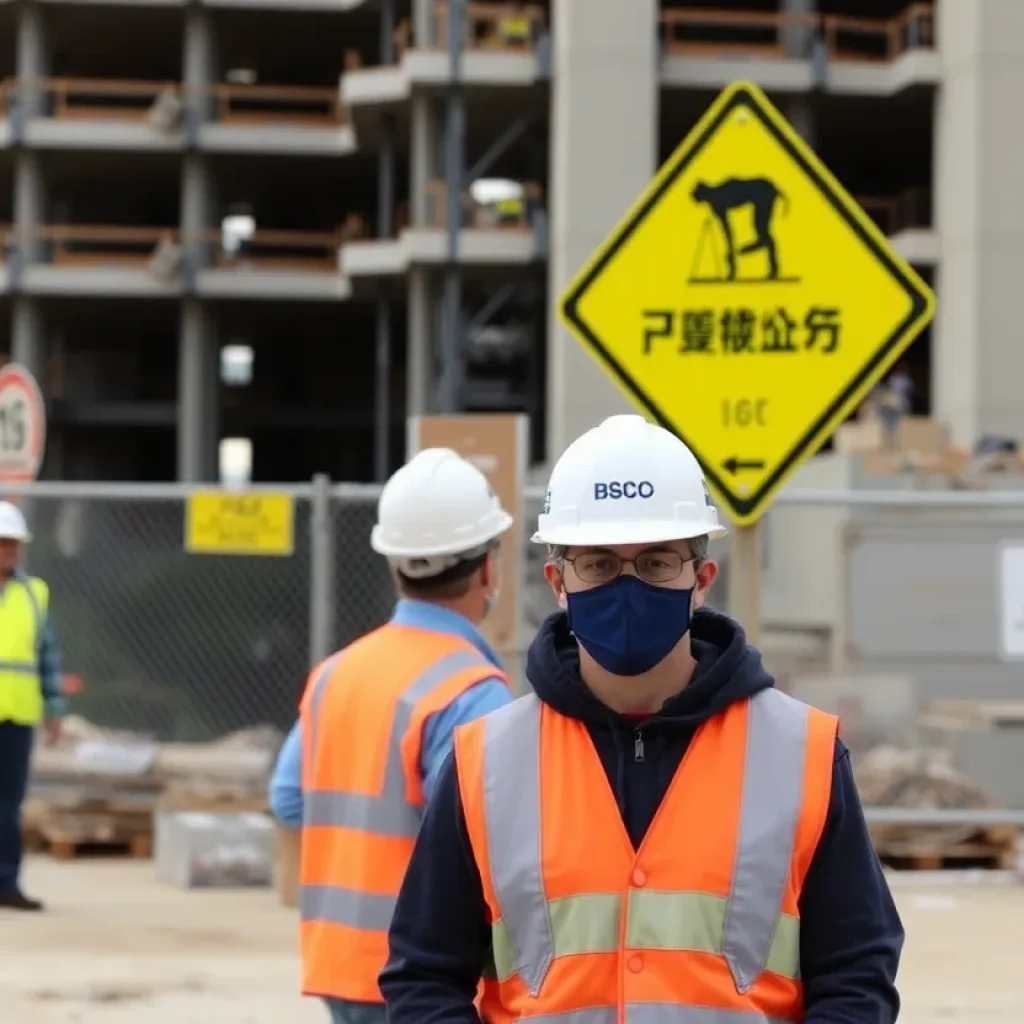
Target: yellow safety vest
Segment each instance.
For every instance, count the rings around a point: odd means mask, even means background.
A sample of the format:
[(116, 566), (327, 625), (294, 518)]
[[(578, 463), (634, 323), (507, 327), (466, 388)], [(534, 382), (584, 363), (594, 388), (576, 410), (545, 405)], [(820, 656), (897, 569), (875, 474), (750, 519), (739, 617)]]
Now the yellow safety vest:
[(0, 722), (6, 721), (33, 727), (43, 719), (44, 703), (39, 666), (39, 643), (49, 604), (49, 588), (43, 580), (33, 577), (26, 579), (11, 579), (0, 591)]

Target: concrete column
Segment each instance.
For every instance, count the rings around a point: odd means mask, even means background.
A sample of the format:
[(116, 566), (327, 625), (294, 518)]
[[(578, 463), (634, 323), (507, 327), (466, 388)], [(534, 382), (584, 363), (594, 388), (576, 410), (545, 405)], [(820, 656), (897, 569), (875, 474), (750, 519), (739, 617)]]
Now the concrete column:
[(194, 291), (197, 277), (200, 271), (211, 264), (213, 250), (220, 243), (207, 234), (219, 227), (220, 219), (219, 201), (216, 187), (207, 156), (197, 152), (187, 152), (183, 159), (180, 204), (180, 222), (179, 227), (184, 248), (184, 261), (182, 279), (186, 292)]
[(1024, 404), (1020, 396), (1020, 382), (1024, 377), (1024, 345), (1021, 334), (1019, 298), (1024, 272), (1024, 206), (1020, 199), (1020, 184), (1024, 177), (1024, 135), (1012, 128), (1019, 123), (1019, 98), (1024, 92), (1024, 4), (1011, 0), (980, 0), (970, 4), (944, 3), (935, 8), (943, 79), (937, 105), (934, 206), (941, 258), (937, 280), (938, 310), (932, 334), (932, 387), (934, 415), (950, 425), (955, 444), (970, 445), (984, 432), (1024, 438)]
[(411, 106), (410, 174), (410, 212), (411, 222), (414, 227), (422, 227), (431, 218), (426, 187), (427, 183), (437, 177), (439, 173), (437, 146), (437, 131), (434, 106), (430, 97), (421, 94), (413, 96)]
[(46, 376), (46, 349), (44, 324), (38, 298), (18, 294), (12, 301), (12, 322), (11, 355), (12, 361), (23, 364), (35, 377), (45, 392)]
[(552, 84), (549, 287), (553, 305), (548, 334), (547, 457), (553, 461), (573, 439), (608, 415), (632, 409), (599, 367), (563, 328), (554, 307), (565, 286), (649, 181), (656, 167), (658, 132), (657, 57), (657, 0), (587, 0), (583, 3), (563, 2), (554, 4), (552, 34), (556, 74)]
[[(67, 353), (68, 345), (66, 327), (48, 327), (45, 331), (45, 365), (41, 375), (36, 377), (46, 399), (67, 397), (68, 388), (66, 378), (68, 364)], [(64, 480), (69, 478), (69, 431), (75, 427), (48, 423), (43, 478), (50, 480)], [(54, 380), (51, 385), (51, 373)]]
[(182, 225), (192, 229), (200, 229), (210, 226), (215, 212), (213, 208), (213, 190), (208, 164), (201, 155), (189, 153), (184, 159), (182, 165), (181, 215)]
[(380, 146), (378, 157), (378, 198), (377, 234), (379, 238), (392, 238), (395, 233), (395, 125), (393, 115), (387, 114), (382, 118)]
[(386, 66), (394, 64), (396, 60), (394, 32), (396, 27), (395, 0), (381, 0), (379, 16), (379, 47), (380, 51), (379, 55), (381, 65)]
[(811, 97), (803, 95), (790, 98), (783, 106), (783, 111), (793, 127), (802, 138), (813, 148), (815, 144), (815, 131), (814, 114)]
[(218, 477), (219, 413), (219, 351), (215, 326), (205, 305), (194, 299), (188, 299), (182, 304), (179, 341), (178, 422), (178, 447), (177, 456), (179, 481), (192, 483), (217, 481)]
[(40, 245), (36, 232), (46, 218), (45, 182), (38, 152), (21, 148), (16, 153), (14, 165), (14, 216), (20, 254), (25, 264), (37, 261), (40, 253)]
[[(219, 346), (209, 310), (201, 300), (190, 295), (182, 302), (179, 333), (178, 432), (178, 479), (185, 482), (211, 482), (218, 480), (219, 404)], [(206, 254), (210, 245), (203, 239), (204, 232), (215, 226), (216, 215), (214, 191), (206, 158), (198, 152), (187, 152), (182, 163), (180, 227), (186, 250), (184, 282), (187, 290), (194, 288), (196, 274), (207, 263)], [(195, 29), (198, 37), (204, 34)]]
[(383, 295), (377, 299), (376, 311), (375, 363), (374, 472), (376, 481), (382, 483), (386, 480), (389, 472), (389, 452), (391, 405), (391, 321), (389, 296)]
[(417, 48), (426, 48), (432, 46), (435, 41), (434, 10), (433, 0), (412, 0), (413, 46)]
[(817, 0), (783, 0), (781, 7), (782, 15), (787, 16), (783, 22), (782, 35), (782, 42), (785, 54), (789, 59), (804, 60), (810, 59), (814, 33), (813, 17), (817, 7)]
[(431, 340), (434, 321), (430, 272), (422, 267), (413, 267), (408, 274), (407, 337), (406, 403), (408, 416), (424, 415), (430, 412), (431, 407), (430, 396), (433, 385), (433, 374)]
[(22, 3), (18, 9), (15, 58), (16, 74), (19, 80), (19, 96), (24, 117), (36, 117), (44, 113), (46, 100), (45, 91), (39, 87), (38, 80), (46, 77), (49, 72), (49, 56), (47, 51), (45, 27), (42, 6), (37, 3)]
[(209, 85), (216, 81), (218, 74), (215, 39), (210, 10), (198, 4), (189, 4), (186, 8), (184, 33), (183, 80), (188, 93), (188, 123), (191, 131), (197, 131), (200, 124), (209, 118), (213, 109), (213, 99), (208, 89)]

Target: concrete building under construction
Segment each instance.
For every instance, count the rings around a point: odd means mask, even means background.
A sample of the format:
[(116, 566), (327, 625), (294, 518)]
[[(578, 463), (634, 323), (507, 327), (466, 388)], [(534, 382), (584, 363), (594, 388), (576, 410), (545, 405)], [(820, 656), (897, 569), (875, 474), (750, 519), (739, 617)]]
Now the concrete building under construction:
[(894, 0), (745, 0), (743, 5), (649, 0), (530, 3), (417, 0), (0, 0), (0, 350), (35, 370), (47, 398), (51, 428), (45, 477), (70, 479), (215, 480), (225, 444), (250, 453), (253, 480), (301, 480), (318, 471), (346, 481), (380, 478), (402, 457), (405, 415), (425, 411), (524, 411), (532, 418), (534, 460), (539, 462), (624, 401), (556, 320), (552, 301), (722, 86), (740, 76), (758, 81), (940, 295), (939, 321), (911, 350), (916, 412), (936, 414), (966, 443), (983, 431), (1024, 435), (1024, 409), (1016, 394), (1022, 357), (1011, 304), (1024, 250), (1018, 135), (1006, 129), (1024, 65), (1024, 4), (983, 0), (926, 4)]

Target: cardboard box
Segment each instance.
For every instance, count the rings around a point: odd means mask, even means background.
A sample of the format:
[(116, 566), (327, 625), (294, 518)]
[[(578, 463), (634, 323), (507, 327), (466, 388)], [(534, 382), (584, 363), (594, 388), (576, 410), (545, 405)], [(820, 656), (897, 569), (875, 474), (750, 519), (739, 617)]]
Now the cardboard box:
[(301, 830), (285, 828), (278, 824), (275, 829), (274, 854), (274, 886), (282, 905), (291, 908), (297, 908), (299, 904), (301, 844)]
[(882, 423), (878, 420), (866, 420), (843, 423), (835, 432), (833, 440), (835, 453), (844, 455), (881, 450), (885, 445), (885, 433)]
[(897, 447), (904, 452), (915, 452), (924, 455), (941, 455), (949, 446), (949, 432), (946, 425), (929, 417), (905, 416), (899, 421), (896, 435)]

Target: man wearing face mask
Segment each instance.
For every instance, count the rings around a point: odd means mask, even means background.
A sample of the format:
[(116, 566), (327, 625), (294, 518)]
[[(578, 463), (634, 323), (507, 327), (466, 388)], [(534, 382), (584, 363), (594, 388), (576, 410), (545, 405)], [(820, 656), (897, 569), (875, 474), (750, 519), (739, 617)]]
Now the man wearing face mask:
[(477, 628), (497, 600), (499, 582), (498, 541), (513, 523), (477, 468), (447, 448), (422, 450), (392, 476), (383, 489), (370, 546), (387, 558), (399, 596), (391, 621), (316, 666), (309, 677), (298, 722), (282, 748), (270, 789), (271, 809), (285, 825), (302, 829), (300, 897), (304, 994), (323, 998), (336, 1024), (385, 1024), (385, 1011), (377, 979), (386, 958), (388, 923), (428, 796), (451, 749), (454, 727), (511, 702), (512, 696), (500, 660)]
[(548, 619), (530, 648), (527, 672), (535, 692), (456, 731), (454, 756), (438, 779), (398, 900), (390, 931), (390, 956), (380, 980), (391, 1024), (508, 1024), (521, 1020), (565, 1024), (892, 1024), (900, 1005), (894, 982), (904, 933), (869, 837), (836, 719), (780, 693), (738, 624), (703, 607), (717, 570), (707, 546), (722, 530), (695, 457), (675, 436), (634, 416), (615, 416), (575, 441), (556, 464), (534, 540), (550, 547), (546, 576), (564, 610)]

